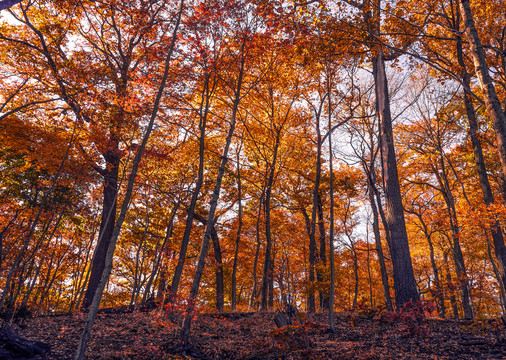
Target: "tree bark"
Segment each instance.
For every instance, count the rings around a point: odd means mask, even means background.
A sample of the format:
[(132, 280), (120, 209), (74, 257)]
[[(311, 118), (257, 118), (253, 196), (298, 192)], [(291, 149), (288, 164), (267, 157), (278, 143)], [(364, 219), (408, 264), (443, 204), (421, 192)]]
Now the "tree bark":
[(369, 200), (373, 216), (373, 231), (375, 239), (375, 249), (377, 253), (381, 276), (384, 296), (385, 298), (385, 303), (387, 311), (393, 311), (393, 307), (392, 300), (390, 293), (388, 274), (385, 261), (381, 239), (379, 224), (378, 210), (376, 205), (374, 191), (370, 183), (372, 182), (371, 176), (372, 175), (368, 174), (368, 184)]
[(313, 314), (316, 310), (315, 297), (315, 276), (316, 254), (317, 251), (316, 246), (315, 234), (311, 227), (311, 222), (305, 208), (303, 208), (303, 214), (305, 215), (306, 223), (308, 228), (309, 240), (309, 282), (308, 286), (307, 311)]
[(272, 260), (272, 254), (271, 256), (272, 248), (271, 219), (271, 197), (277, 161), (278, 151), (280, 143), (280, 134), (281, 128), (276, 133), (276, 138), (273, 153), (273, 159), (271, 164), (269, 164), (270, 169), (265, 192), (264, 210), (265, 216), (265, 223), (266, 245), (261, 292), (261, 309), (266, 310), (268, 306), (268, 291), (269, 283), (273, 277), (271, 264)]
[(377, 113), (380, 123), (380, 132), (381, 150), (386, 207), (386, 219), (390, 236), (390, 250), (392, 261), (396, 306), (400, 310), (404, 304), (411, 300), (416, 302), (419, 298), (411, 260), (399, 183), (395, 151), (393, 139), (392, 122), (387, 80), (383, 55), (381, 49), (373, 58), (373, 72), (375, 83)]
[[(214, 223), (213, 225), (211, 235), (215, 259), (215, 267), (216, 289), (216, 308), (219, 313), (223, 313), (224, 309), (224, 280), (223, 267), (222, 254), (218, 235), (215, 228)], [(215, 220), (216, 223), (216, 217)]]
[[(216, 308), (219, 313), (222, 313), (224, 310), (224, 288), (223, 267), (222, 254), (218, 235), (215, 226), (217, 220), (216, 216), (212, 225), (211, 234), (211, 239), (213, 247), (215, 260), (215, 268), (216, 290)], [(193, 217), (206, 227), (208, 223), (208, 219), (198, 213), (195, 212)]]
[(452, 309), (453, 314), (453, 318), (457, 319), (459, 315), (458, 312), (458, 308), (456, 299), (454, 286), (452, 282), (452, 279), (448, 261), (448, 256), (445, 252), (444, 257), (444, 261), (447, 268), (446, 277), (446, 281), (449, 288), (450, 296), (450, 301)]
[(253, 268), (253, 284), (252, 293), (250, 299), (250, 304), (249, 304), (251, 308), (257, 308), (258, 304), (257, 303), (257, 287), (258, 283), (257, 278), (257, 269), (258, 263), (261, 244), (260, 237), (260, 221), (262, 210), (262, 208), (264, 201), (265, 188), (264, 188), (259, 199), (258, 210), (256, 222), (256, 247)]
[(236, 310), (237, 302), (237, 287), (236, 282), (239, 247), (241, 235), (242, 223), (242, 188), (241, 179), (240, 156), (240, 147), (237, 153), (237, 176), (238, 198), (238, 226), (235, 245), (234, 253), (232, 274), (231, 281), (231, 310), (234, 311)]
[[(321, 176), (322, 137), (320, 127), (320, 116), (321, 114), (319, 110), (315, 110), (315, 122), (317, 151), (315, 167), (315, 177), (313, 191), (313, 198), (311, 218), (310, 237), (310, 267), (312, 264), (313, 274), (316, 269), (316, 279), (318, 283), (322, 281), (321, 268), (318, 266), (321, 261), (316, 242), (316, 228), (317, 216), (320, 214), (318, 210), (320, 201), (320, 197), (319, 193)], [(322, 236), (323, 238), (323, 244), (325, 241), (325, 236), (322, 232), (323, 222), (319, 223), (319, 242), (322, 243)], [(310, 272), (311, 292), (313, 298), (315, 295), (314, 282), (314, 273), (313, 276), (313, 281), (311, 281), (311, 274)], [(320, 307), (322, 304), (322, 294), (320, 291)], [(316, 310), (314, 305), (314, 309), (309, 310), (314, 312)], [(310, 300), (314, 303), (314, 299)]]
[(169, 301), (174, 301), (178, 290), (180, 279), (181, 278), (185, 261), (192, 227), (196, 204), (203, 184), (204, 172), (204, 159), (206, 127), (207, 119), (209, 113), (210, 99), (212, 91), (210, 87), (210, 74), (206, 74), (200, 107), (199, 114), (199, 129), (200, 133), (199, 138), (199, 163), (197, 179), (189, 207), (182, 241), (178, 260), (172, 280), (169, 297)]
[[(485, 52), (478, 34), (470, 6), (469, 0), (459, 0), (460, 10), (463, 17), (464, 23), (465, 34), (470, 46), (475, 67), (475, 71), (480, 83), (487, 111), (493, 123), (498, 148), (500, 156), (503, 177), (506, 177), (506, 115), (503, 111), (492, 80), (487, 64)], [(506, 248), (497, 250), (501, 259), (506, 259)], [(502, 196), (506, 199), (506, 193)], [(503, 266), (503, 260), (499, 264)]]
[[(144, 221), (144, 230), (135, 255), (135, 264), (132, 293), (130, 301), (130, 305), (134, 305), (137, 301), (139, 296), (142, 284), (141, 281), (143, 267), (142, 264), (144, 260), (144, 243), (146, 242), (149, 225), (149, 189), (146, 198), (146, 207)], [(139, 264), (140, 260), (141, 252), (143, 253), (142, 257), (143, 257), (141, 264)]]
[[(103, 199), (100, 229), (97, 244), (95, 248), (88, 283), (81, 307), (82, 310), (87, 310), (90, 305), (99, 283), (105, 267), (105, 259), (108, 247), (110, 243), (115, 224), (117, 205), (117, 194), (118, 188), (119, 166), (120, 160), (115, 151), (111, 150), (103, 156), (107, 164), (103, 177)], [(116, 140), (115, 144), (116, 148), (120, 145)]]
[[(461, 75), (463, 86), (463, 92), (465, 109), (469, 124), (469, 129), (468, 133), (473, 147), (474, 158), (483, 196), (484, 203), (488, 206), (494, 203), (494, 199), (486, 168), (481, 143), (478, 137), (478, 124), (472, 100), (472, 95), (470, 90), (471, 86), (471, 79), (470, 75), (467, 71), (463, 54), (463, 46), (461, 37), (457, 35), (457, 56), (459, 64), (461, 68)], [(501, 287), (506, 288), (506, 248), (502, 230), (495, 214), (494, 220), (489, 224), (495, 251), (495, 257), (499, 265), (500, 280), (502, 283)]]
[(494, 258), (492, 254), (492, 247), (488, 236), (488, 232), (484, 228), (484, 236), (486, 240), (487, 246), (487, 250), (488, 256), (492, 266), (494, 274), (498, 282), (500, 291), (501, 301), (503, 309), (503, 313), (506, 309), (506, 291), (503, 285), (501, 275), (499, 270), (494, 260)]
[(318, 197), (318, 216), (319, 238), (320, 245), (319, 252), (319, 262), (320, 264), (317, 279), (320, 284), (319, 298), (320, 302), (320, 311), (328, 310), (329, 306), (329, 296), (328, 291), (324, 290), (326, 286), (323, 286), (328, 280), (326, 273), (327, 258), (326, 257), (326, 244), (325, 231), (323, 210), (323, 206), (320, 194)]
[(332, 105), (330, 87), (330, 82), (327, 78), (328, 102), (328, 124), (329, 132), (328, 136), (329, 152), (329, 159), (330, 183), (329, 185), (330, 201), (329, 248), (330, 276), (329, 302), (328, 315), (329, 328), (332, 333), (336, 332), (334, 321), (334, 311), (335, 289), (335, 274), (334, 251), (334, 183), (333, 164), (332, 131), (329, 130), (332, 129)]
[(441, 185), (441, 191), (447, 207), (452, 235), (452, 246), (454, 262), (461, 293), (463, 311), (466, 319), (473, 319), (473, 313), (471, 305), (469, 286), (466, 268), (460, 244), (460, 226), (459, 228), (454, 196), (450, 188), (443, 156), (443, 150), (438, 143), (439, 159), (441, 170), (441, 172), (434, 170), (436, 177)]

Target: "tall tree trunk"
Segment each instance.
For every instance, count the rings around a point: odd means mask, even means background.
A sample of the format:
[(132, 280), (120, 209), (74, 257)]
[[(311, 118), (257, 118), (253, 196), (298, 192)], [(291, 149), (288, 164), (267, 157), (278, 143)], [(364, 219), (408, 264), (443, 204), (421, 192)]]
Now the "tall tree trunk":
[(317, 251), (316, 246), (315, 234), (311, 227), (311, 222), (305, 208), (303, 208), (303, 213), (305, 217), (308, 228), (309, 240), (309, 276), (308, 278), (309, 282), (308, 286), (307, 311), (313, 314), (316, 310), (315, 297), (315, 276), (316, 254)]
[(378, 257), (378, 261), (380, 266), (380, 270), (385, 301), (387, 311), (393, 311), (393, 307), (392, 300), (390, 293), (388, 274), (385, 261), (381, 239), (379, 224), (378, 210), (376, 204), (374, 191), (370, 183), (372, 182), (371, 176), (372, 175), (368, 174), (368, 184), (369, 200), (373, 216), (373, 231), (375, 239), (375, 249), (377, 253)]
[(250, 301), (250, 305), (249, 303), (250, 308), (257, 308), (257, 287), (258, 283), (257, 278), (257, 271), (260, 249), (261, 245), (260, 234), (260, 221), (264, 200), (265, 188), (263, 188), (259, 201), (258, 208), (256, 223), (256, 247), (253, 268), (253, 286)]
[(366, 247), (367, 255), (367, 259), (366, 257), (367, 263), (367, 270), (368, 276), (369, 290), (370, 308), (373, 309), (374, 307), (373, 283), (372, 276), (371, 267), (371, 263), (370, 259), (371, 255), (371, 251), (369, 247), (370, 246), (369, 239), (369, 235), (367, 230), (367, 240), (366, 244), (367, 248)]
[(273, 151), (273, 159), (270, 165), (269, 176), (267, 180), (264, 205), (265, 221), (266, 247), (263, 271), (261, 294), (262, 294), (261, 301), (261, 309), (266, 310), (268, 306), (268, 292), (269, 282), (272, 281), (273, 274), (271, 273), (272, 269), (271, 263), (272, 261), (272, 248), (271, 219), (271, 200), (272, 188), (274, 181), (274, 177), (277, 163), (277, 159), (280, 142), (280, 134), (281, 128), (276, 133), (275, 145)]
[[(215, 226), (217, 220), (216, 216), (212, 225), (211, 234), (211, 239), (214, 251), (215, 265), (216, 292), (216, 308), (219, 313), (222, 313), (224, 309), (224, 288), (223, 267), (222, 254), (218, 235)], [(206, 227), (208, 223), (208, 219), (201, 215), (195, 212), (193, 217)]]
[(329, 79), (327, 83), (328, 97), (328, 124), (329, 132), (328, 136), (329, 152), (329, 159), (330, 183), (329, 185), (330, 201), (329, 248), (330, 276), (329, 303), (328, 319), (330, 332), (335, 333), (336, 330), (334, 323), (334, 310), (335, 288), (335, 274), (334, 251), (334, 184), (333, 159), (332, 126), (332, 105), (330, 87), (330, 82)]
[[(217, 232), (215, 228), (215, 223), (212, 227), (211, 238), (213, 246), (215, 261), (215, 267), (216, 289), (216, 308), (219, 313), (223, 313), (224, 309), (224, 280), (223, 267), (222, 254), (218, 236)], [(216, 217), (215, 222), (216, 224)]]
[(310, 265), (309, 279), (308, 312), (316, 312), (315, 295), (315, 269), (317, 274), (317, 280), (321, 281), (321, 275), (320, 270), (316, 268), (319, 261), (320, 261), (316, 241), (316, 227), (319, 197), (319, 193), (321, 174), (321, 169), (322, 139), (320, 127), (320, 112), (315, 109), (315, 126), (317, 138), (316, 142), (317, 146), (317, 151), (315, 167), (315, 176), (313, 190), (312, 212), (311, 217), (309, 239), (310, 237), (309, 250), (309, 267)]
[(119, 151), (119, 144), (118, 140), (110, 139), (110, 144), (111, 148), (104, 156), (106, 163), (106, 168), (103, 172), (103, 199), (101, 221), (97, 244), (95, 248), (88, 283), (81, 307), (82, 310), (86, 310), (90, 305), (99, 283), (105, 267), (105, 259), (115, 225), (117, 206), (117, 198), (119, 174), (119, 169), (120, 159), (118, 155)]
[[(485, 204), (488, 206), (494, 203), (494, 199), (486, 168), (481, 143), (478, 137), (478, 124), (472, 100), (472, 95), (470, 90), (471, 86), (471, 79), (470, 75), (467, 71), (463, 55), (462, 40), (459, 35), (457, 38), (457, 56), (459, 64), (461, 67), (461, 76), (463, 84), (464, 99), (465, 109), (469, 124), (469, 129), (468, 133), (473, 147), (474, 158), (477, 170)], [(495, 255), (497, 261), (499, 265), (500, 276), (502, 284), (502, 288), (506, 288), (506, 248), (502, 230), (495, 214), (495, 219), (489, 224), (494, 245)]]
[(487, 246), (487, 251), (493, 270), (495, 276), (498, 282), (499, 286), (500, 293), (502, 306), (503, 308), (503, 313), (506, 309), (506, 291), (503, 285), (501, 275), (499, 270), (494, 260), (494, 258), (492, 254), (492, 247), (488, 236), (488, 232), (484, 229), (484, 236), (486, 240)]
[(402, 308), (403, 304), (411, 300), (416, 302), (419, 298), (411, 260), (399, 183), (393, 137), (388, 86), (383, 55), (380, 48), (373, 58), (373, 73), (375, 81), (376, 104), (378, 117), (380, 122), (380, 132), (381, 150), (386, 207), (388, 228), (390, 235), (390, 251), (392, 260), (395, 295), (397, 309)]
[(458, 222), (455, 204), (455, 200), (449, 185), (443, 154), (443, 151), (440, 145), (438, 145), (439, 155), (439, 160), (441, 168), (440, 174), (435, 168), (435, 174), (441, 186), (441, 191), (447, 207), (452, 235), (452, 246), (454, 262), (461, 293), (463, 311), (466, 319), (473, 319), (473, 313), (471, 305), (469, 286), (466, 268), (460, 244), (460, 229)]
[(425, 231), (430, 250), (430, 257), (431, 265), (433, 270), (435, 287), (436, 287), (436, 296), (438, 301), (438, 305), (439, 313), (440, 317), (444, 319), (446, 316), (446, 309), (444, 299), (444, 294), (442, 289), (441, 284), (438, 268), (435, 260), (434, 251), (434, 247), (431, 238), (430, 234), (426, 231)]
[(270, 264), (270, 268), (269, 271), (270, 275), (268, 287), (268, 305), (269, 309), (273, 309), (274, 307), (274, 278), (273, 276), (275, 268), (276, 253), (274, 249), (273, 250)]
[(352, 238), (347, 233), (350, 242), (351, 250), (353, 258), (353, 262), (354, 284), (354, 294), (353, 299), (352, 310), (355, 311), (357, 307), (358, 298), (359, 286), (358, 262), (358, 260), (357, 254)]
[(146, 197), (146, 208), (144, 222), (144, 230), (136, 252), (135, 259), (135, 267), (134, 272), (133, 287), (131, 296), (130, 305), (136, 304), (141, 289), (142, 266), (139, 265), (141, 253), (145, 252), (144, 251), (144, 243), (146, 242), (149, 225), (149, 190)]
[(455, 293), (455, 288), (453, 284), (450, 270), (448, 260), (448, 256), (446, 252), (444, 255), (444, 261), (447, 269), (446, 276), (446, 281), (449, 288), (450, 296), (450, 301), (453, 313), (453, 318), (457, 319), (459, 315), (458, 312), (458, 308)]
[(238, 225), (235, 245), (233, 262), (233, 266), (231, 280), (231, 310), (234, 311), (236, 310), (237, 302), (237, 287), (236, 282), (239, 247), (241, 235), (242, 223), (242, 188), (241, 179), (240, 156), (240, 147), (237, 153), (237, 177), (238, 199)]
[(182, 241), (178, 260), (172, 280), (169, 297), (169, 301), (174, 301), (178, 290), (180, 279), (181, 278), (186, 257), (192, 227), (196, 204), (203, 184), (204, 172), (205, 135), (207, 118), (209, 113), (210, 99), (212, 93), (214, 89), (210, 87), (211, 74), (206, 74), (201, 100), (199, 112), (199, 162), (197, 179), (189, 207)]
[[(475, 26), (473, 15), (470, 6), (469, 0), (459, 0), (460, 10), (463, 17), (464, 23), (465, 34), (470, 46), (475, 67), (475, 71), (480, 83), (487, 111), (492, 120), (496, 136), (497, 146), (500, 156), (503, 177), (506, 177), (506, 115), (503, 111), (492, 80), (489, 71), (484, 50), (482, 44)], [(506, 257), (506, 248), (495, 249), (501, 259), (500, 266), (505, 265)], [(506, 198), (506, 194), (503, 193), (503, 198)], [(503, 185), (503, 192), (505, 188)]]
[(329, 306), (329, 296), (328, 292), (323, 285), (328, 281), (326, 274), (326, 267), (327, 263), (326, 254), (326, 242), (324, 221), (322, 200), (320, 194), (318, 197), (318, 216), (319, 238), (320, 245), (319, 252), (319, 260), (320, 264), (317, 278), (320, 285), (319, 297), (320, 303), (320, 311), (328, 310)]

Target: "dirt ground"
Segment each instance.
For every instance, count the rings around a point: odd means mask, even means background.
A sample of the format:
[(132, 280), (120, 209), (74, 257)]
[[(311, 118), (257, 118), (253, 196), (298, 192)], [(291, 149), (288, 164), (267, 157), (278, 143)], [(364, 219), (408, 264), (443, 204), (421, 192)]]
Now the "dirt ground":
[[(178, 352), (178, 329), (181, 319), (178, 315), (165, 316), (156, 310), (150, 313), (137, 312), (126, 314), (102, 314), (97, 318), (88, 350), (89, 359), (313, 359), (506, 359), (506, 329), (502, 321), (492, 320), (474, 321), (426, 319), (422, 320), (381, 318), (371, 314), (337, 313), (335, 321), (336, 333), (327, 330), (327, 314), (298, 314), (298, 324), (278, 329), (274, 321), (276, 314), (272, 312), (213, 314), (200, 314), (193, 319), (191, 343), (193, 347), (189, 355), (183, 356)], [(81, 332), (84, 314), (27, 319), (14, 327), (22, 337), (51, 344), (51, 350), (46, 359), (72, 359)]]

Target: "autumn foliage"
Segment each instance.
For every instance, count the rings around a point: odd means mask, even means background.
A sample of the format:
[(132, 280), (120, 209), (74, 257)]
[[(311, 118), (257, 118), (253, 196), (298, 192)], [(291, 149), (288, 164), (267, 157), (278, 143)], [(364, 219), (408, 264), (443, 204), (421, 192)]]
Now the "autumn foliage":
[[(402, 322), (409, 333), (424, 337), (426, 315), (469, 319), (502, 315), (506, 306), (506, 249), (503, 239), (506, 191), (506, 118), (506, 25), (500, 1), (362, 1), (264, 1), (260, 0), (164, 1), (23, 1), (0, 14), (0, 306), (4, 314), (27, 308), (35, 315), (66, 313), (88, 308), (107, 265), (106, 251), (113, 251), (113, 265), (100, 306), (113, 307), (154, 301), (178, 308), (183, 314), (281, 309), (290, 304), (308, 312), (336, 310), (369, 311), (385, 323)], [(308, 347), (308, 325), (301, 322), (271, 335), (284, 348)], [(138, 165), (133, 165), (152, 117), (155, 121)], [(122, 205), (127, 209), (124, 222), (119, 221)], [(130, 195), (128, 177), (134, 179)], [(120, 234), (114, 241), (115, 225)]]

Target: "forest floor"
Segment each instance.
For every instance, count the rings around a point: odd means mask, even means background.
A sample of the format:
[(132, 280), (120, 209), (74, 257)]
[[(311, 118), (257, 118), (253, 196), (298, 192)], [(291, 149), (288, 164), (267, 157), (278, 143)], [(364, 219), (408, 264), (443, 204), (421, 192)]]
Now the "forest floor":
[[(194, 318), (191, 340), (193, 347), (191, 355), (185, 357), (177, 353), (179, 317), (175, 316), (162, 316), (155, 310), (150, 313), (136, 312), (125, 314), (100, 314), (97, 318), (88, 350), (89, 359), (297, 359), (506, 359), (506, 328), (502, 322), (494, 320), (476, 321), (400, 318), (379, 317), (372, 314), (337, 313), (335, 321), (336, 333), (327, 332), (327, 314), (298, 314), (300, 324), (277, 329), (274, 319), (277, 314), (272, 312), (213, 314), (200, 314)], [(72, 359), (81, 331), (85, 315), (42, 317), (25, 320), (14, 328), (22, 337), (51, 344), (51, 351), (45, 359)]]

